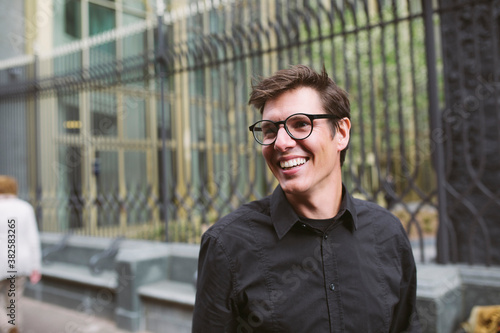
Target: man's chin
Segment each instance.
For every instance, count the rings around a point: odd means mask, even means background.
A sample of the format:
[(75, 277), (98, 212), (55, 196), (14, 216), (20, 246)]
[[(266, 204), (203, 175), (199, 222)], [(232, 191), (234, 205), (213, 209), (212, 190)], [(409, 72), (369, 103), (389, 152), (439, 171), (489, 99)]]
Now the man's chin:
[(288, 181), (284, 182), (280, 182), (280, 185), (286, 195), (298, 195), (306, 193), (308, 189), (306, 185), (304, 184), (300, 184), (297, 182), (292, 182)]

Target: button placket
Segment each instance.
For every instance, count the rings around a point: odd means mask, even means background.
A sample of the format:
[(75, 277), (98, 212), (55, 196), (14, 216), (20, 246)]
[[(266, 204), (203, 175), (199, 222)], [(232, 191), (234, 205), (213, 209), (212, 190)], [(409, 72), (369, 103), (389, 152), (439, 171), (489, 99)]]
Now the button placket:
[[(331, 233), (333, 228), (329, 228), (322, 235), (321, 241), (322, 245), (322, 255), (324, 266), (324, 284), (328, 309), (329, 313), (330, 323), (341, 323), (339, 327), (343, 327), (341, 310), (342, 306), (340, 299), (341, 293), (339, 287), (338, 271), (336, 261), (336, 253), (335, 249), (336, 243), (336, 238), (335, 233)], [(331, 332), (339, 332), (342, 330), (338, 327), (330, 327)]]

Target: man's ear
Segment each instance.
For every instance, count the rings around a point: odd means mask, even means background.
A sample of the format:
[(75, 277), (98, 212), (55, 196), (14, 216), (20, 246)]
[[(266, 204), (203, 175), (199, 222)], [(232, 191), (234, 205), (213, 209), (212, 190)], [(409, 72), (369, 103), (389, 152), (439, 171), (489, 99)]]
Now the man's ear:
[(350, 136), (351, 123), (349, 119), (350, 118), (345, 117), (338, 121), (337, 125), (337, 129), (335, 137), (335, 140), (337, 140), (337, 150), (340, 151), (344, 150), (347, 146), (349, 142)]

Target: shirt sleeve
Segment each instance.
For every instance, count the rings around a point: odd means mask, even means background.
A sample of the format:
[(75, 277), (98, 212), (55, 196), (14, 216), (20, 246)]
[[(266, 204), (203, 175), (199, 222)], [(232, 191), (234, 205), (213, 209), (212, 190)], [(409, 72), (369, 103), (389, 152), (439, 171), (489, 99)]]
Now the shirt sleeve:
[(232, 297), (234, 282), (234, 277), (231, 270), (231, 263), (223, 245), (215, 238), (205, 234), (202, 238), (198, 264), (198, 273), (196, 299), (194, 308), (192, 332), (197, 333), (201, 332), (206, 333), (236, 332), (237, 328), (236, 311)]
[(394, 309), (390, 332), (399, 333), (420, 333), (421, 329), (416, 310), (416, 299), (417, 277), (417, 272), (412, 250), (411, 246), (405, 233), (401, 238), (402, 247), (400, 252), (401, 256), (402, 276), (400, 284), (400, 301)]

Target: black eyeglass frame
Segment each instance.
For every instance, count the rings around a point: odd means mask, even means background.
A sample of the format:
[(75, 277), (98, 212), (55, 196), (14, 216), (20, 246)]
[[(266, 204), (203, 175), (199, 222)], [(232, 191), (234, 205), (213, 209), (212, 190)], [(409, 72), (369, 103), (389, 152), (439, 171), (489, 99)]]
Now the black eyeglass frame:
[[(279, 131), (280, 124), (283, 124), (286, 132), (292, 139), (297, 140), (303, 140), (308, 138), (312, 133), (314, 125), (314, 119), (340, 119), (339, 117), (332, 114), (312, 114), (300, 113), (296, 113), (289, 116), (284, 120), (275, 122), (270, 120), (262, 120), (258, 121), (249, 127), (249, 129), (252, 133), (254, 137), (255, 141), (262, 145), (270, 145), (274, 144), (277, 138), (277, 134), (274, 140), (270, 143), (264, 143), (258, 140), (255, 133), (254, 129), (259, 123), (266, 122), (270, 122), (274, 124)], [(306, 137), (302, 138), (297, 138), (292, 135), (287, 126), (286, 123), (291, 117), (298, 116), (296, 115), (301, 115), (305, 116), (309, 118), (311, 122), (311, 131)]]

